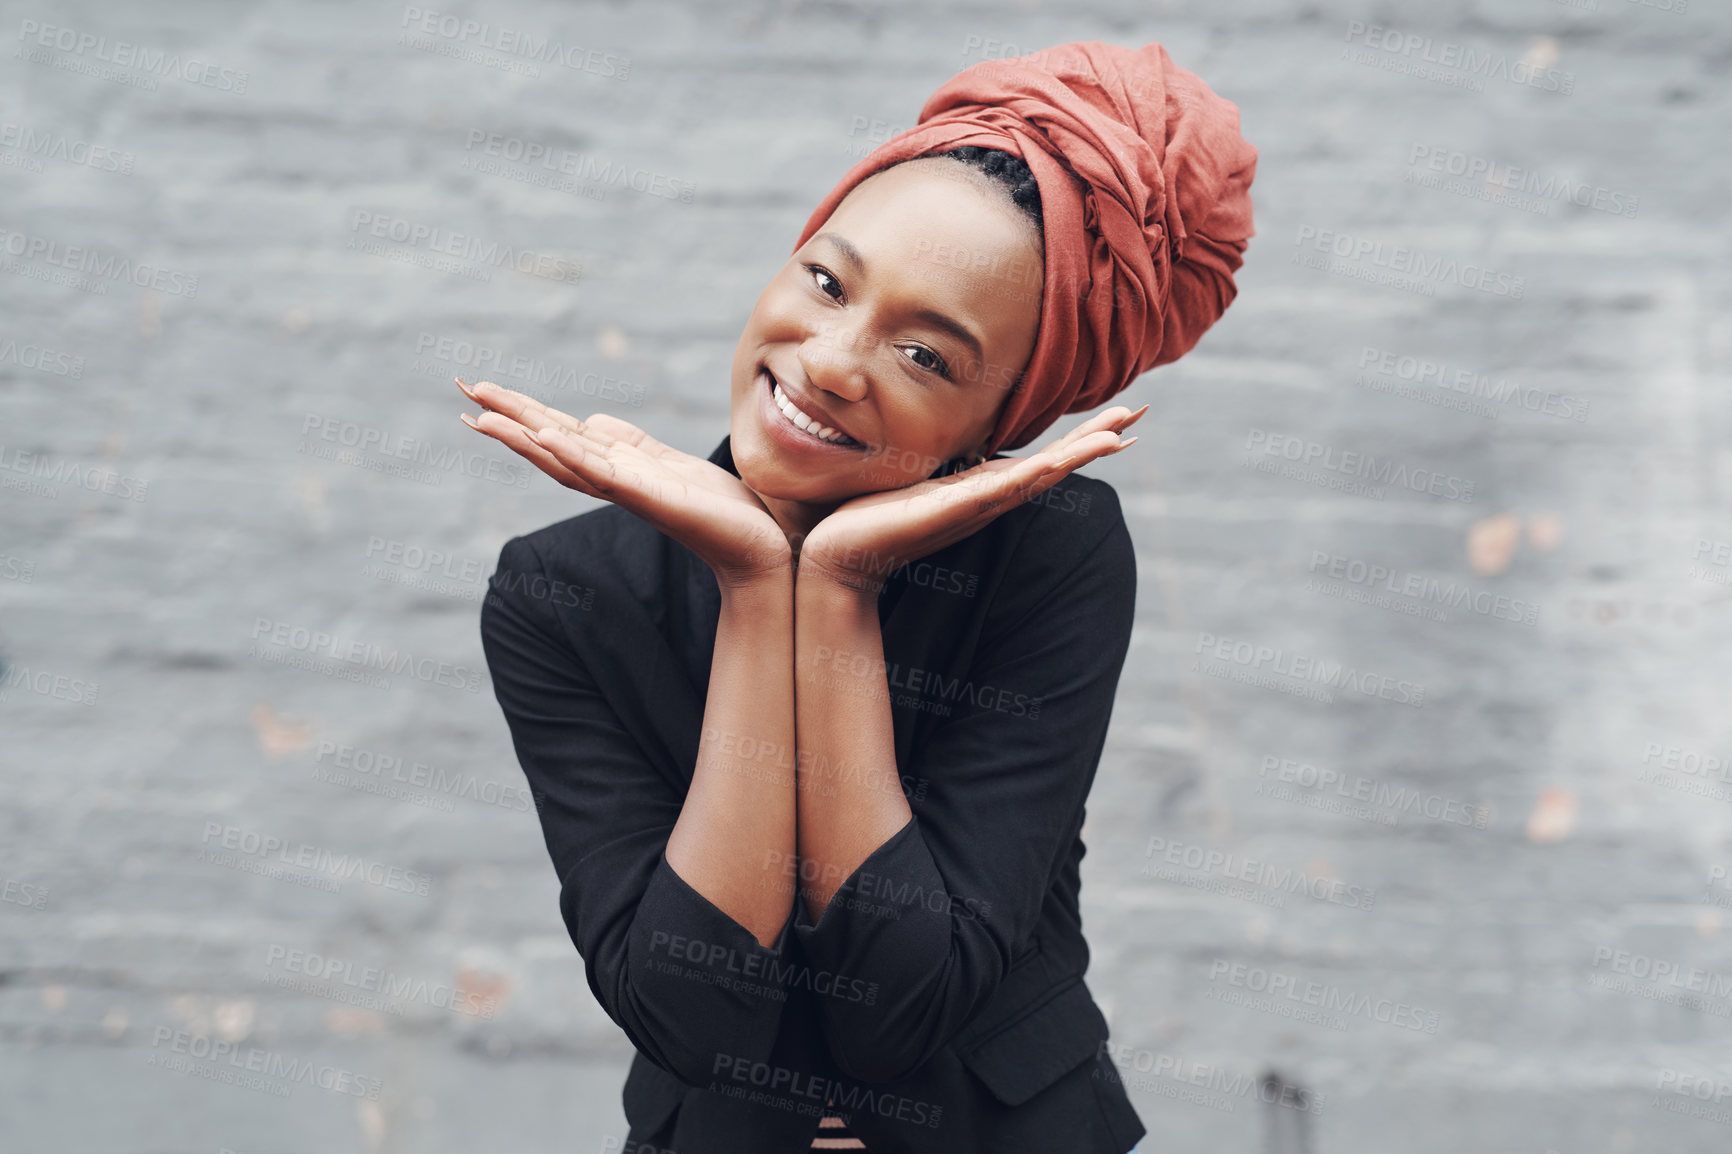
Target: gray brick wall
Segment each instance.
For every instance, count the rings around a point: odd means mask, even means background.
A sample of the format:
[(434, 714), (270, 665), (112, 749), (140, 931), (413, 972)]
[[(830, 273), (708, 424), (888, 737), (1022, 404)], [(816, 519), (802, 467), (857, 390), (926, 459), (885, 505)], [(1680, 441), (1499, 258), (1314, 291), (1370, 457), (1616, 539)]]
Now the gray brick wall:
[[(1078, 39), (1161, 43), (1238, 105), (1260, 156), (1253, 239), (1236, 304), (1194, 353), (1124, 395), (1153, 402), (1137, 449), (1091, 469), (1121, 492), (1140, 555), (1138, 626), (1088, 824), (1084, 895), (1096, 992), (1155, 1151), (1295, 1149), (1298, 1120), (1316, 1151), (1722, 1151), (1732, 1125), (1728, 614), (1732, 311), (1725, 183), (1732, 14), (1719, 0), (1041, 5), (703, 4), (0, 4), (0, 657), (8, 670), (0, 714), (0, 1147), (12, 1152), (609, 1150), (625, 1135), (617, 1094), (630, 1051), (592, 999), (557, 912), (557, 889), (484, 668), (475, 624), (482, 581), (504, 540), (589, 506), (462, 428), (451, 374), (555, 380), (570, 412), (610, 411), (703, 454), (726, 432), (725, 371), (741, 323), (815, 201), (885, 131), (908, 125), (932, 87), (972, 61)], [(415, 652), (431, 673), (368, 684), (296, 666), (295, 629)], [(412, 15), (424, 10), (561, 40), (567, 60), (532, 66)], [(527, 272), (434, 253), (458, 234), (522, 251)], [(1251, 1080), (1272, 1069), (1311, 1093), (1309, 1116), (1260, 1104)], [(409, 983), (385, 1005), (351, 994), (370, 966)], [(445, 461), (417, 475), (376, 445), (426, 442)], [(1375, 492), (1346, 485), (1346, 453), (1394, 470)], [(258, 1056), (250, 1085), (206, 1077), (240, 1067), (178, 1048)], [(332, 890), (316, 884), (335, 858), (364, 865)], [(561, 175), (512, 158), (572, 154)], [(1327, 700), (1310, 673), (1354, 672)]]

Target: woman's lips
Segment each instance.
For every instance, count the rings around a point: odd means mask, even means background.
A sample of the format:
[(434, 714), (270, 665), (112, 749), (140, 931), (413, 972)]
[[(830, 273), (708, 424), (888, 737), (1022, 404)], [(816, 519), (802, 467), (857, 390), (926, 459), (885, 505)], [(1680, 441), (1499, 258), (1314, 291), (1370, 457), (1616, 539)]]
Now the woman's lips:
[(818, 447), (847, 451), (863, 448), (861, 444), (851, 439), (839, 442), (826, 440), (795, 425), (776, 402), (774, 396), (777, 383), (773, 375), (766, 366), (761, 366), (759, 372), (763, 382), (762, 398), (760, 404), (760, 413), (768, 431), (784, 444), (801, 448)]

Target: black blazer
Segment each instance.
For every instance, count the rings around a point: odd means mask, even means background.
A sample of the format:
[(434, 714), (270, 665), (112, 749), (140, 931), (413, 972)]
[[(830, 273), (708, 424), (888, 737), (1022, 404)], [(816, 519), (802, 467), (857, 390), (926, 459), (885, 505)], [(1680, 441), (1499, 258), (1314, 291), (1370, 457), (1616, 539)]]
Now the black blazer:
[[(561, 885), (561, 909), (596, 999), (638, 1049), (622, 1094), (632, 1141), (685, 1154), (777, 1154), (808, 1149), (827, 1101), (873, 1152), (1124, 1154), (1145, 1133), (1103, 1048), (1109, 1030), (1082, 979), (1089, 959), (1078, 908), (1084, 803), (1096, 772), (1133, 623), (1136, 576), (1133, 548), (1113, 488), (1076, 473), (1038, 498), (891, 576), (878, 599), (900, 782), (914, 818), (862, 863), (813, 926), (801, 899), (770, 949), (676, 876), (663, 855), (696, 762), (720, 604), (714, 573), (689, 550), (613, 504), (507, 541), (480, 615), (484, 653)], [(736, 474), (726, 437), (709, 459)]]

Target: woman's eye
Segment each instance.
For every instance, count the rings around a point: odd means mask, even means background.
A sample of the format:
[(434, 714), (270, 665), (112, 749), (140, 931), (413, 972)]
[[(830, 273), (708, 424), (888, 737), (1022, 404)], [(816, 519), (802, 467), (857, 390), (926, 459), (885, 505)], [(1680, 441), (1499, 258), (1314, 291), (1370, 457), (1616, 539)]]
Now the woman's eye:
[[(943, 359), (931, 350), (920, 346), (908, 346), (904, 351), (910, 354), (920, 368), (937, 373), (942, 376), (948, 377), (948, 369)], [(930, 359), (930, 363), (923, 362), (917, 358), (920, 354)]]
[[(833, 299), (840, 299), (841, 287), (839, 282), (830, 273), (818, 266), (806, 266), (812, 274), (817, 279), (820, 290)], [(834, 285), (837, 292), (830, 292), (828, 285)]]

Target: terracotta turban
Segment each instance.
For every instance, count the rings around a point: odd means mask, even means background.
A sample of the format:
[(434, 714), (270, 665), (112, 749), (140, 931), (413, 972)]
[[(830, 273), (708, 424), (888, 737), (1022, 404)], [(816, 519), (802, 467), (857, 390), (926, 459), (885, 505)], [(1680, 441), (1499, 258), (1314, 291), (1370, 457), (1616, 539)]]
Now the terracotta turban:
[(1065, 44), (1024, 57), (985, 61), (967, 68), (939, 87), (923, 105), (915, 126), (885, 142), (850, 169), (812, 213), (794, 248), (805, 244), (855, 185), (889, 164), (972, 144), (1021, 156), (1038, 182), (1044, 220), (1044, 281), (1038, 340), (1019, 386), (1008, 397), (985, 453), (1026, 445), (1063, 414), (1099, 407), (1150, 368), (1176, 360), (1219, 318), (1237, 294), (1234, 279), (1253, 228), (1250, 195), (1258, 153), (1240, 134), (1238, 106), (1214, 93), (1197, 75), (1176, 65), (1158, 42), (1134, 50), (1092, 41)]

